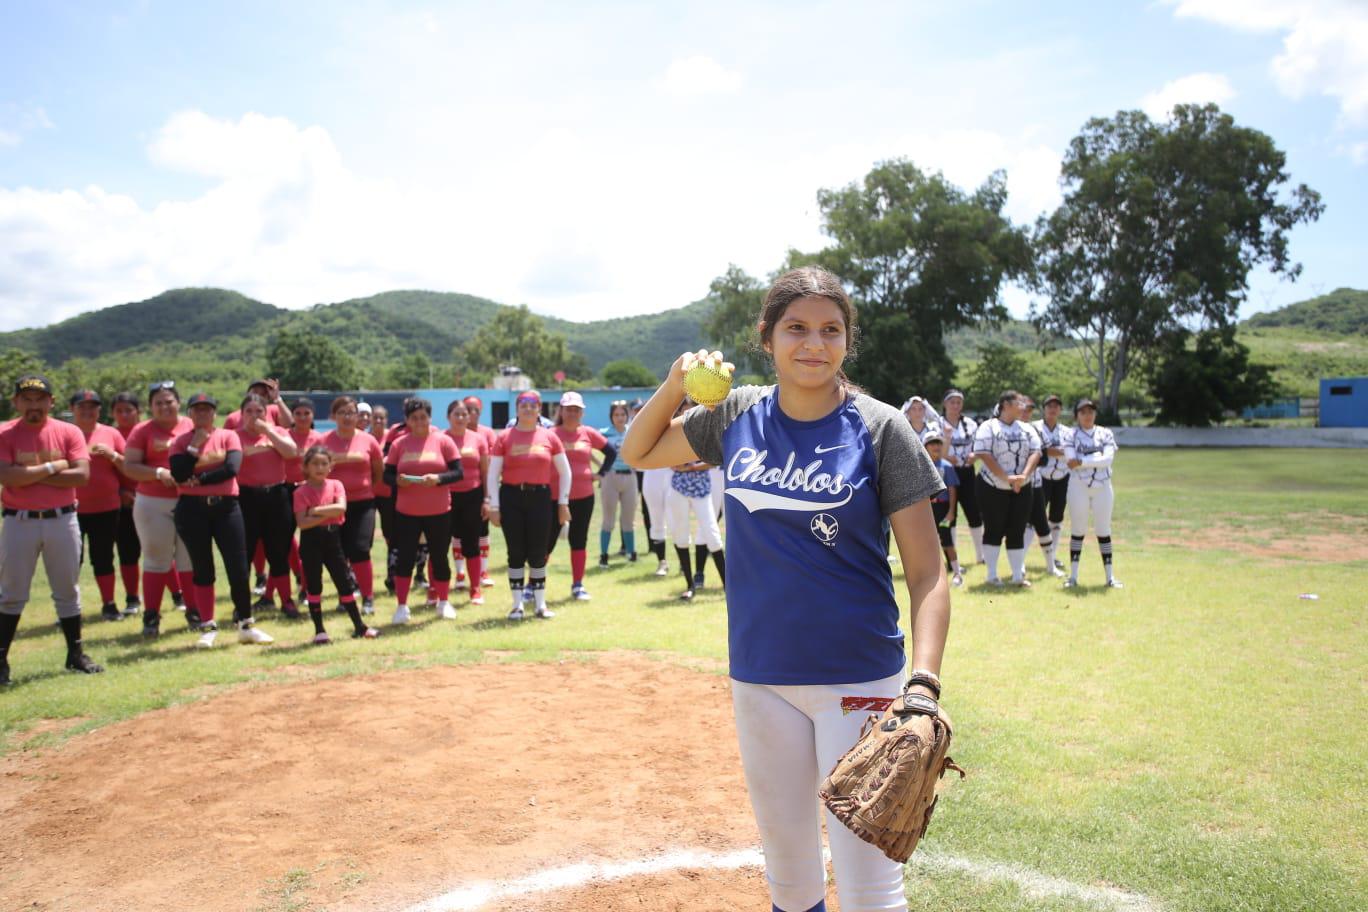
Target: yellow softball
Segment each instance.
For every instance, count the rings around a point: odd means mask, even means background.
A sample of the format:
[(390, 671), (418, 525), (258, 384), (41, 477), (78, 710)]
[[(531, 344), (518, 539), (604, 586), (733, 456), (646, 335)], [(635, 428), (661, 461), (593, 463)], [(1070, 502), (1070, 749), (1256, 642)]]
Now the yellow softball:
[(725, 400), (731, 389), (732, 377), (728, 366), (710, 359), (696, 361), (684, 375), (684, 386), (686, 394), (697, 403), (707, 406), (715, 406)]

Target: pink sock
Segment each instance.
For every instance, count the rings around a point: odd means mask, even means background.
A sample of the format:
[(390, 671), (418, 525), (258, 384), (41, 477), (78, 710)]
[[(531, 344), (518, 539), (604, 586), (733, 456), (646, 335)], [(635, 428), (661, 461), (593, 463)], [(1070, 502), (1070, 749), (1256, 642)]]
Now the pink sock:
[(436, 600), (441, 601), (447, 600), (449, 596), (450, 586), (450, 581), (435, 581), (432, 585), (433, 592)]
[(97, 576), (96, 580), (103, 604), (108, 604), (113, 602), (115, 597), (115, 575), (112, 573)]
[(477, 589), (481, 586), (483, 558), (478, 557), (469, 557), (467, 560), (467, 566), (470, 580), (473, 589)]
[(167, 575), (167, 579), (164, 587), (174, 595), (180, 595), (183, 597), (182, 587), (180, 583), (176, 565), (173, 563)]
[(164, 572), (147, 571), (143, 573), (144, 593), (145, 598), (144, 609), (147, 614), (159, 614), (163, 597), (167, 587), (169, 578), (173, 578), (171, 573)]
[(582, 583), (583, 581), (587, 559), (587, 550), (572, 550), (570, 553), (573, 583), (577, 585)]
[(412, 576), (405, 577), (396, 577), (395, 582), (396, 598), (398, 603), (406, 606), (412, 582)]
[[(179, 587), (182, 597), (187, 607), (197, 607), (197, 600), (195, 596), (195, 586), (193, 580), (193, 573), (185, 571), (178, 571), (176, 575), (178, 579)], [(210, 610), (212, 613), (212, 604)]]
[(368, 560), (352, 563), (351, 568), (356, 579), (358, 588), (363, 599), (369, 599), (373, 597), (373, 568), (372, 561)]
[(137, 597), (139, 592), (139, 566), (135, 564), (121, 566), (120, 570), (125, 593), (127, 597)]
[[(203, 623), (214, 619), (214, 612), (215, 594), (214, 585), (209, 585), (194, 585), (193, 590), (195, 607)], [(188, 595), (192, 590), (187, 588), (183, 591)]]
[(291, 577), (287, 574), (284, 575), (269, 577), (266, 591), (267, 597), (271, 597), (272, 591), (278, 593), (280, 598), (280, 604), (283, 605), (288, 602), (292, 602), (293, 598), (290, 589)]

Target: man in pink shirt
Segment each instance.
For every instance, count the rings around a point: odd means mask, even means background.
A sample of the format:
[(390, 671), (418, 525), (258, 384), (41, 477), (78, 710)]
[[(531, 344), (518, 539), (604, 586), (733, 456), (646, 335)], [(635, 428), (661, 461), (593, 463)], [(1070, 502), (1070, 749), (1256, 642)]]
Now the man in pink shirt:
[(75, 426), (49, 417), (53, 402), (53, 386), (43, 377), (29, 374), (17, 379), (12, 402), (18, 419), (0, 432), (0, 504), (4, 518), (0, 539), (0, 685), (10, 684), (8, 653), (29, 595), (35, 565), (42, 556), (59, 622), (69, 648), (65, 668), (90, 675), (104, 670), (82, 651), (79, 577), (81, 544), (75, 489), (90, 482), (89, 452), (83, 434)]

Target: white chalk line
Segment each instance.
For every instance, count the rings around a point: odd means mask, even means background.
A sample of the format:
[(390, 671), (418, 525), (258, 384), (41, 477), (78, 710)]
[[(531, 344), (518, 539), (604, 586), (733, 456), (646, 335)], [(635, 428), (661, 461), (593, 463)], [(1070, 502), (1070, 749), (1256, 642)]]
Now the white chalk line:
[[(758, 848), (722, 853), (680, 850), (628, 862), (580, 863), (547, 870), (512, 880), (468, 884), (408, 908), (405, 912), (475, 912), (499, 901), (579, 887), (592, 883), (608, 882), (675, 870), (720, 869), (729, 870), (763, 866), (763, 855)], [(1088, 886), (1037, 872), (1019, 865), (979, 861), (948, 855), (926, 853), (914, 856), (908, 867), (926, 873), (949, 872), (966, 874), (982, 881), (1012, 883), (1032, 899), (1072, 899), (1106, 912), (1160, 912), (1163, 906), (1146, 896), (1114, 888)]]

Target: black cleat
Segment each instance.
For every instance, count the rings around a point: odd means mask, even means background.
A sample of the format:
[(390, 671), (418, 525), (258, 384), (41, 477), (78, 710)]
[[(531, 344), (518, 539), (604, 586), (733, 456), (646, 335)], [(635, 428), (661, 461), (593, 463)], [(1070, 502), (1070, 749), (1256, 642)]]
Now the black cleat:
[(143, 637), (147, 639), (154, 639), (158, 637), (160, 633), (160, 614), (150, 613), (145, 613), (144, 616), (142, 632)]
[(0, 686), (8, 686), (12, 684), (10, 673), (10, 669), (7, 660), (0, 660)]
[(105, 669), (83, 652), (73, 655), (69, 654), (65, 664), (67, 670), (88, 674), (102, 673)]
[(297, 620), (302, 616), (300, 611), (295, 602), (287, 600), (281, 605), (281, 613), (286, 619), (293, 620)]
[(171, 599), (174, 607), (178, 610), (184, 610), (185, 608), (183, 593), (179, 591), (176, 591), (171, 593)]
[(701, 572), (694, 574), (693, 581), (693, 590), (699, 590), (705, 588), (705, 575)]
[(111, 602), (103, 604), (101, 614), (103, 619), (107, 621), (117, 621), (122, 619), (123, 615), (116, 604)]
[(198, 631), (202, 624), (202, 618), (196, 608), (187, 606), (184, 617), (188, 627), (191, 631)]
[(136, 616), (141, 610), (141, 602), (138, 596), (128, 596), (123, 611), (124, 616), (129, 617)]

